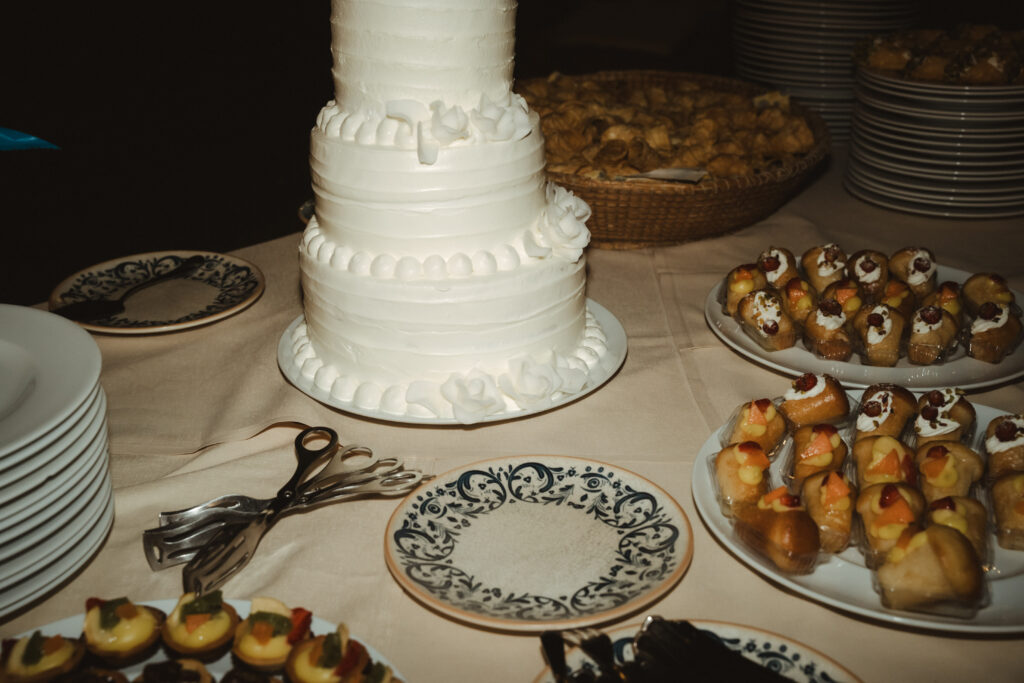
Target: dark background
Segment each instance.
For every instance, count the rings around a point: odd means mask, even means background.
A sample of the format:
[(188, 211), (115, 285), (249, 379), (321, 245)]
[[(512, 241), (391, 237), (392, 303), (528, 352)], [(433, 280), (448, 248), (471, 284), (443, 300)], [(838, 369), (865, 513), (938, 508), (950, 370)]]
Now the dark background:
[[(0, 151), (0, 301), (27, 305), (44, 301), (55, 284), (78, 269), (119, 256), (164, 249), (227, 251), (301, 230), (297, 209), (310, 196), (307, 137), (319, 110), (332, 95), (328, 0), (296, 0), (272, 3), (211, 0), (173, 3), (7, 3), (0, 27), (0, 127), (26, 132), (58, 145), (59, 150)], [(732, 75), (729, 1), (637, 0), (628, 3), (595, 0), (520, 0), (517, 31), (517, 78), (624, 68), (650, 68)], [(1019, 0), (926, 3), (923, 25), (945, 27), (963, 21), (995, 23), (1007, 28), (1021, 28)]]

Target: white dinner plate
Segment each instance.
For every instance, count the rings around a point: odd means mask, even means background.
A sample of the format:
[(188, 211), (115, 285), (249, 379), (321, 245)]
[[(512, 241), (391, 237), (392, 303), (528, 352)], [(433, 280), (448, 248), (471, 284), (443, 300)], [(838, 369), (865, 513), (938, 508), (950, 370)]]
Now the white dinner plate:
[[(67, 638), (77, 638), (81, 635), (84, 619), (84, 613), (43, 625), (37, 628), (44, 636), (61, 635)], [(395, 677), (407, 681), (411, 680), (400, 673), (390, 661), (374, 647), (356, 634), (349, 636), (364, 645), (373, 661), (382, 663), (390, 667)], [(219, 680), (233, 668), (230, 653), (208, 664), (206, 667), (215, 680)], [(161, 652), (144, 661), (121, 670), (130, 681), (140, 675), (146, 664), (164, 661), (168, 658)], [(335, 631), (337, 626), (318, 617), (314, 614), (312, 618), (311, 630), (316, 635), (325, 635)], [(164, 600), (144, 601), (139, 603), (157, 608), (168, 615), (177, 604), (177, 600), (165, 599)], [(238, 612), (239, 617), (246, 618), (250, 610), (250, 603), (245, 601), (229, 599), (225, 600)], [(31, 635), (32, 631), (28, 631), (17, 636), (24, 637)], [(106, 596), (112, 598), (118, 596)]]
[[(581, 391), (561, 397), (542, 407), (484, 416), (475, 424), (517, 419), (549, 411), (578, 400), (597, 390), (613, 377), (625, 360), (627, 349), (627, 338), (621, 323), (606, 308), (588, 298), (587, 309), (599, 324), (606, 338), (607, 351), (591, 371), (588, 381)], [(294, 335), (297, 328), (304, 323), (304, 316), (300, 315), (287, 328), (279, 341), (278, 352), (278, 364), (285, 377), (298, 389), (317, 401), (352, 414), (396, 423), (466, 426), (455, 418), (425, 417), (407, 414), (399, 415), (376, 408), (367, 408), (360, 406), (354, 401), (343, 401), (314, 383), (313, 378), (304, 374), (301, 365), (296, 363), (294, 353)]]
[(231, 255), (198, 251), (160, 251), (133, 255), (107, 261), (73, 274), (56, 286), (49, 298), (50, 310), (75, 302), (96, 299), (115, 299), (133, 286), (176, 267), (191, 256), (204, 256), (203, 264), (189, 277), (169, 280), (140, 291), (127, 299), (124, 312), (106, 319), (79, 324), (90, 331), (122, 335), (150, 334), (177, 331), (215, 322), (236, 314), (255, 303), (265, 289), (265, 279), (259, 268), (246, 260)]
[(853, 181), (848, 175), (843, 181), (845, 189), (852, 195), (860, 199), (884, 208), (910, 213), (945, 218), (980, 219), (1016, 217), (1024, 214), (1024, 206), (999, 208), (985, 207), (945, 206), (916, 202), (903, 198), (894, 198), (890, 195), (875, 192)]
[(44, 439), (80, 407), (98, 383), (101, 365), (100, 351), (94, 340), (78, 326), (61, 317), (35, 308), (0, 303), (0, 341), (4, 342), (0, 363), (10, 369), (2, 374), (7, 377), (18, 376), (24, 381), (24, 375), (17, 375), (12, 367), (27, 364), (32, 366), (31, 379), (17, 392), (21, 398), (5, 401), (4, 415), (0, 420), (0, 462), (35, 441)]
[(493, 629), (526, 632), (582, 627), (619, 619), (658, 600), (675, 586), (687, 569), (693, 554), (692, 528), (684, 511), (668, 493), (641, 476), (616, 466), (580, 458), (538, 455), (505, 457), (474, 463), (440, 475), (411, 492), (391, 515), (385, 537), (385, 556), (389, 570), (403, 589), (426, 606), (462, 622)]
[[(848, 388), (863, 388), (879, 382), (895, 383), (916, 391), (956, 386), (966, 390), (983, 388), (1008, 382), (1024, 375), (1024, 350), (1019, 348), (999, 364), (991, 364), (962, 355), (944, 363), (930, 366), (917, 366), (910, 363), (906, 357), (901, 358), (895, 367), (876, 367), (861, 364), (856, 354), (847, 362), (822, 360), (806, 349), (799, 340), (794, 347), (769, 353), (745, 333), (738, 322), (724, 312), (718, 298), (725, 280), (720, 280), (709, 293), (705, 301), (705, 317), (712, 331), (727, 345), (749, 360), (795, 377), (805, 373), (830, 374)], [(939, 264), (937, 268), (938, 281), (955, 281), (961, 283), (969, 277), (971, 273)], [(1014, 291), (1017, 302), (1024, 301), (1024, 294)]]
[(928, 179), (904, 178), (897, 180), (880, 179), (878, 174), (887, 174), (892, 172), (872, 167), (871, 160), (855, 159), (851, 156), (846, 176), (862, 187), (898, 199), (944, 206), (970, 208), (987, 208), (1024, 209), (1024, 196), (992, 194), (961, 193), (954, 187), (928, 187)]
[[(717, 621), (688, 619), (691, 624), (702, 631), (713, 636), (728, 648), (786, 678), (801, 683), (823, 683), (827, 681), (838, 683), (855, 683), (861, 679), (826, 655), (790, 638), (755, 627)], [(616, 663), (620, 664), (634, 660), (633, 638), (640, 631), (642, 624), (636, 624), (618, 627), (604, 631), (611, 639)], [(579, 647), (566, 651), (566, 661), (569, 671), (574, 672), (582, 670), (599, 671), (598, 663), (593, 660)], [(533, 683), (557, 683), (547, 666)]]
[[(852, 547), (820, 564), (809, 574), (797, 575), (780, 572), (773, 564), (736, 539), (730, 520), (723, 515), (717, 496), (712, 471), (713, 458), (722, 450), (721, 440), (727, 425), (722, 425), (702, 446), (695, 459), (692, 478), (692, 492), (697, 509), (714, 537), (744, 564), (771, 580), (805, 597), (832, 607), (891, 625), (969, 634), (1024, 633), (1024, 553), (1001, 549), (992, 536), (988, 539), (994, 548), (993, 567), (986, 575), (990, 600), (973, 618), (967, 619), (888, 609), (881, 604), (881, 598), (873, 588), (872, 573), (866, 566), (861, 552)], [(974, 403), (978, 431), (972, 446), (979, 452), (984, 452), (979, 442), (984, 438), (984, 429), (992, 419), (1007, 412)], [(773, 481), (782, 481), (783, 458), (776, 458), (771, 467)], [(850, 398), (859, 402), (862, 392), (848, 392)]]

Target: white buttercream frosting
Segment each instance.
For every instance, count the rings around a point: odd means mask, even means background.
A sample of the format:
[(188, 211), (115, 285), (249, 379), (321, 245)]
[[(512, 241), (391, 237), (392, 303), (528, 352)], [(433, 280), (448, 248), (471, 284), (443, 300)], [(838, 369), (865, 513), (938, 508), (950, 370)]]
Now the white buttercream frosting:
[(819, 308), (815, 314), (816, 323), (823, 328), (827, 330), (833, 330), (838, 329), (844, 325), (847, 319), (845, 313), (841, 311), (836, 315), (831, 315), (824, 312)]
[(874, 431), (892, 415), (894, 409), (893, 398), (893, 393), (888, 390), (881, 390), (874, 393), (864, 404), (865, 406), (873, 402), (878, 404), (881, 408), (880, 413), (876, 416), (870, 416), (865, 413), (862, 406), (861, 412), (858, 415), (856, 425), (857, 431), (866, 432)]
[(940, 327), (943, 321), (941, 315), (935, 323), (929, 323), (923, 319), (921, 313), (923, 309), (919, 309), (914, 316), (912, 327), (912, 332), (916, 335), (921, 335), (926, 334)]
[(766, 271), (765, 275), (768, 281), (773, 284), (786, 284), (777, 282), (782, 276), (790, 270), (790, 260), (787, 254), (777, 248), (771, 247), (762, 254), (762, 258), (766, 257), (773, 257), (778, 260), (779, 266), (775, 269), (770, 271)]
[(988, 453), (993, 454), (1024, 446), (1024, 417), (1020, 416), (1007, 417), (1005, 421), (1013, 424), (1016, 428), (1016, 434), (1014, 439), (1007, 441), (1002, 441), (994, 434), (986, 439), (985, 444)]
[(937, 414), (935, 418), (930, 420), (919, 414), (915, 422), (915, 430), (918, 435), (929, 437), (947, 434), (954, 431), (960, 427), (960, 423), (950, 418), (949, 413), (954, 405), (959, 401), (960, 396), (955, 388), (943, 388), (941, 392), (943, 396), (943, 402), (941, 406), (936, 406)]
[(865, 283), (874, 283), (879, 281), (881, 276), (882, 270), (875, 263), (875, 267), (869, 271), (863, 270), (863, 262), (872, 260), (868, 255), (863, 255), (856, 260), (854, 264), (854, 272), (858, 280)]
[(754, 294), (751, 316), (755, 324), (755, 328), (761, 336), (770, 336), (765, 327), (770, 323), (776, 323), (776, 328), (781, 321), (782, 312), (780, 303), (775, 297), (764, 291), (759, 291)]
[(796, 400), (808, 398), (816, 396), (824, 392), (826, 387), (826, 378), (822, 375), (815, 375), (816, 379), (815, 385), (807, 391), (802, 391), (793, 386), (788, 389), (784, 395), (784, 400)]
[(973, 334), (977, 334), (1004, 326), (1007, 323), (1009, 310), (1008, 306), (1004, 304), (994, 304), (999, 308), (996, 316), (990, 319), (986, 319), (979, 317), (975, 318), (971, 325), (970, 332)]
[(816, 267), (819, 275), (824, 276), (828, 276), (842, 270), (846, 265), (845, 261), (840, 259), (830, 262), (826, 259), (826, 255), (830, 249), (836, 249), (838, 245), (830, 243), (823, 246), (817, 257), (816, 263)]
[(892, 332), (893, 324), (889, 307), (884, 305), (880, 305), (873, 308), (869, 315), (876, 314), (882, 317), (882, 325), (869, 325), (868, 328), (867, 340), (869, 344), (876, 344), (880, 343)]
[[(936, 264), (931, 253), (926, 250), (917, 250), (910, 257), (909, 262), (911, 265), (907, 278), (907, 284), (913, 286), (921, 285), (927, 281), (936, 272)], [(927, 270), (921, 271), (914, 268), (914, 264), (918, 258), (926, 259), (930, 264)]]

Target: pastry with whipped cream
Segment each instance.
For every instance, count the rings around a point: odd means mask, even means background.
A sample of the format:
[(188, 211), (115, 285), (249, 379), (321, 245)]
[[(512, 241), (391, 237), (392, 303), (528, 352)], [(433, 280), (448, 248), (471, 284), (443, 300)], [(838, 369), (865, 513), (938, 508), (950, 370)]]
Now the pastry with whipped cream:
[(757, 264), (766, 277), (768, 285), (778, 290), (782, 290), (792, 279), (799, 276), (796, 259), (791, 251), (785, 247), (770, 246), (758, 256)]
[(782, 301), (783, 308), (797, 325), (802, 327), (805, 323), (808, 316), (816, 309), (818, 301), (818, 294), (806, 279), (797, 277), (789, 280), (780, 293)]
[(884, 483), (861, 488), (856, 501), (855, 508), (861, 523), (861, 548), (868, 566), (874, 568), (882, 561), (889, 549), (895, 546), (900, 536), (906, 529), (919, 527), (927, 505), (923, 496), (915, 486), (903, 483)]
[(861, 439), (853, 444), (852, 453), (855, 464), (858, 487), (862, 489), (871, 485), (887, 483), (905, 483), (916, 486), (917, 480), (917, 470), (914, 460), (914, 453), (905, 443), (891, 436), (874, 436)]
[(1015, 303), (1015, 297), (1006, 280), (1002, 275), (990, 272), (973, 273), (964, 283), (961, 288), (963, 302), (968, 314), (977, 317), (983, 304), (988, 302), (1008, 306)]
[(968, 356), (989, 363), (998, 363), (1015, 350), (1021, 340), (1023, 327), (1019, 313), (1009, 305), (986, 302), (979, 308), (977, 316), (970, 325), (966, 344)]
[(827, 423), (800, 426), (793, 433), (793, 450), (792, 477), (794, 486), (798, 488), (806, 478), (820, 472), (838, 470), (842, 468), (849, 449), (835, 425)]
[(35, 631), (28, 636), (15, 639), (5, 640), (0, 658), (0, 681), (7, 683), (42, 683), (76, 670), (83, 660), (85, 648), (81, 640), (66, 638), (60, 635), (45, 635), (39, 631)]
[(917, 447), (932, 441), (958, 441), (972, 433), (976, 417), (975, 407), (964, 396), (962, 390), (955, 388), (946, 388), (939, 390), (933, 390), (923, 394), (918, 400), (918, 415), (914, 424)]
[(820, 300), (833, 299), (842, 305), (843, 312), (848, 321), (852, 321), (866, 303), (866, 298), (859, 284), (851, 278), (843, 278), (830, 284), (821, 294)]
[(933, 525), (923, 530), (909, 530), (903, 533), (886, 556), (884, 564), (876, 569), (883, 604), (891, 609), (914, 610), (930, 609), (940, 605), (950, 604), (972, 609), (978, 607), (984, 596), (984, 577), (980, 562), (973, 548), (964, 535), (949, 527), (941, 525)]
[(911, 420), (916, 416), (917, 400), (913, 393), (901, 386), (890, 383), (876, 383), (866, 388), (862, 394), (856, 422), (855, 442), (867, 437), (885, 435), (900, 439)]
[(891, 276), (905, 283), (911, 289), (916, 301), (921, 301), (936, 289), (937, 272), (937, 262), (930, 248), (911, 246), (900, 249), (889, 257), (889, 272)]
[(963, 497), (969, 495), (975, 484), (981, 480), (985, 470), (985, 464), (981, 455), (966, 445), (958, 441), (933, 441), (918, 447), (915, 456), (915, 460), (919, 474), (918, 480), (923, 494), (929, 503), (938, 499), (950, 496), (958, 496)]
[(186, 593), (180, 597), (175, 607), (168, 615), (163, 625), (161, 636), (166, 647), (177, 655), (204, 661), (211, 661), (218, 658), (230, 648), (239, 619), (237, 612), (230, 604), (224, 601), (220, 589), (201, 595), (191, 592)]
[(738, 410), (733, 425), (728, 442), (732, 444), (752, 441), (758, 444), (770, 457), (782, 441), (786, 433), (787, 424), (785, 419), (772, 400), (768, 398), (760, 398), (743, 404)]
[(902, 353), (902, 339), (906, 321), (901, 313), (885, 304), (862, 308), (853, 321), (853, 326), (859, 338), (863, 361), (868, 365), (884, 367), (895, 367)]
[(907, 344), (907, 357), (911, 363), (919, 365), (931, 365), (944, 359), (957, 348), (959, 341), (959, 327), (955, 317), (947, 309), (934, 305), (928, 305), (916, 310), (910, 322), (910, 332)]
[(939, 284), (934, 292), (930, 294), (921, 302), (922, 307), (933, 306), (939, 307), (949, 313), (954, 319), (958, 328), (962, 327), (965, 315), (965, 308), (962, 295), (962, 289), (960, 284), (954, 281), (944, 281)]
[(1005, 474), (1012, 472), (1024, 472), (1024, 415), (1008, 414), (996, 417), (987, 424), (984, 444), (987, 455), (987, 474), (992, 479), (997, 479)]
[(737, 536), (753, 549), (768, 559), (780, 570), (787, 573), (804, 574), (812, 571), (819, 557), (820, 541), (817, 525), (808, 513), (799, 496), (789, 493), (785, 487), (780, 486), (761, 496), (755, 503), (735, 507), (736, 518), (734, 528)]
[(996, 526), (996, 538), (1000, 547), (1011, 550), (1024, 550), (1024, 472), (1014, 472), (1002, 476), (994, 482), (991, 488), (991, 496)]
[(88, 652), (105, 664), (117, 669), (147, 658), (155, 651), (160, 641), (161, 628), (166, 616), (164, 612), (154, 607), (135, 603), (125, 597), (108, 600), (93, 598), (87, 599), (83, 630), (83, 636)]
[(350, 638), (347, 626), (341, 623), (334, 632), (309, 638), (297, 643), (290, 653), (286, 666), (287, 681), (293, 683), (400, 683), (388, 666), (380, 662), (373, 661), (366, 647), (357, 640)]
[(840, 553), (850, 544), (853, 525), (854, 502), (856, 498), (856, 492), (852, 484), (840, 471), (822, 471), (807, 478), (802, 484), (800, 496), (809, 514), (818, 526), (821, 551), (828, 553)]
[(849, 414), (849, 400), (840, 383), (832, 375), (805, 373), (794, 380), (785, 394), (779, 408), (794, 427), (811, 424), (829, 422), (834, 423), (844, 420)]
[(846, 277), (847, 258), (845, 253), (840, 246), (834, 243), (829, 243), (812, 247), (805, 251), (801, 257), (801, 266), (808, 281), (819, 292), (823, 292), (829, 284)]
[(735, 316), (741, 300), (752, 292), (766, 288), (768, 284), (767, 278), (756, 263), (749, 263), (736, 266), (727, 273), (724, 286), (725, 296), (723, 307), (724, 312), (730, 316)]
[(750, 293), (741, 300), (737, 309), (737, 318), (740, 322), (742, 329), (764, 349), (769, 352), (791, 348), (797, 341), (797, 328), (783, 307), (781, 297), (772, 289), (761, 289)]
[(888, 267), (888, 258), (884, 253), (868, 249), (859, 251), (850, 256), (849, 263), (847, 268), (849, 276), (859, 287), (869, 301), (877, 301), (884, 292), (889, 278)]
[(964, 535), (971, 543), (978, 557), (984, 564), (987, 560), (989, 551), (988, 512), (984, 505), (973, 497), (959, 496), (949, 496), (930, 501), (926, 518), (928, 524), (941, 524), (955, 529)]
[(715, 477), (723, 513), (730, 516), (738, 505), (755, 503), (769, 488), (769, 472), (770, 462), (765, 451), (757, 444), (750, 441), (728, 445), (717, 454), (714, 463)]
[(266, 597), (252, 598), (250, 615), (239, 623), (235, 631), (231, 651), (234, 657), (251, 669), (263, 672), (279, 672), (283, 670), (289, 655), (294, 645), (309, 636), (312, 614), (304, 608), (290, 608), (277, 599)]
[(853, 355), (854, 345), (846, 324), (847, 318), (840, 303), (833, 299), (821, 299), (813, 312), (808, 315), (804, 323), (803, 336), (804, 344), (809, 351), (822, 359), (834, 361), (846, 361)]
[(297, 373), (335, 404), (394, 417), (473, 423), (546, 407), (589, 386), (608, 351), (604, 332), (586, 302), (587, 203), (546, 179), (545, 142), (538, 115), (512, 90), (517, 0), (483, 0), (472, 3), (437, 0), (393, 1), (331, 0), (333, 98), (320, 110), (310, 134), (310, 164), (315, 208), (298, 246), (304, 312), (285, 342)]

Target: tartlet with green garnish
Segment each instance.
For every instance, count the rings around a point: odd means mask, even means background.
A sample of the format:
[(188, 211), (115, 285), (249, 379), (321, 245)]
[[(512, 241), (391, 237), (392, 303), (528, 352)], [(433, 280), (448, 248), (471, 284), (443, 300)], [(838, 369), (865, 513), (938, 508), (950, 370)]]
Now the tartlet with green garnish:
[(170, 612), (161, 629), (162, 640), (173, 656), (193, 658), (203, 662), (210, 662), (225, 654), (230, 647), (240, 620), (236, 610), (228, 603), (223, 600), (222, 592), (218, 590), (200, 596), (190, 592), (181, 596), (174, 609)]
[(154, 607), (133, 603), (126, 596), (110, 600), (91, 598), (86, 601), (86, 613), (83, 628), (83, 636), (87, 650), (105, 664), (119, 668), (141, 661), (155, 652), (160, 641), (161, 628), (166, 616), (164, 612)]
[(35, 631), (29, 636), (17, 639), (4, 640), (0, 659), (0, 681), (7, 683), (38, 683), (51, 680), (62, 674), (75, 670), (82, 661), (85, 650), (82, 640), (65, 638), (59, 635), (45, 636), (39, 631)]
[(390, 667), (380, 662), (373, 661), (366, 647), (358, 641), (350, 638), (346, 624), (339, 624), (337, 630), (329, 634), (309, 638), (295, 645), (288, 658), (285, 672), (289, 683), (400, 683), (393, 675)]
[(277, 599), (263, 597), (252, 599), (250, 615), (239, 623), (236, 629), (231, 653), (239, 663), (259, 671), (273, 672), (282, 671), (294, 644), (309, 637), (312, 613), (303, 608), (289, 608)]

